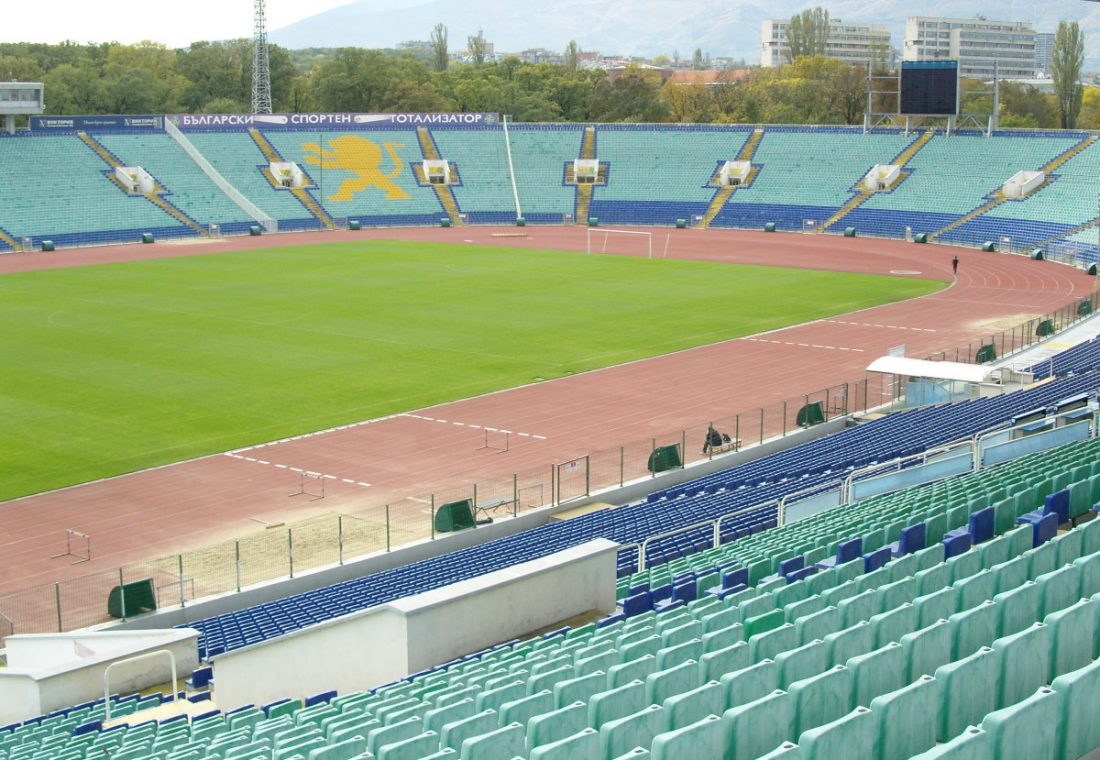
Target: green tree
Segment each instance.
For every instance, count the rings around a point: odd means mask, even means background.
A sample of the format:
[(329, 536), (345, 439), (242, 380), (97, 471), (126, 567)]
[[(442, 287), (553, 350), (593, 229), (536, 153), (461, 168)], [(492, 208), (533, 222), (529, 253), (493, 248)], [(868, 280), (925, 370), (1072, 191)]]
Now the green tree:
[(570, 40), (565, 49), (563, 56), (564, 67), (568, 72), (572, 73), (578, 70), (580, 62), (580, 50), (576, 40)]
[(487, 56), (487, 42), (484, 37), (483, 31), (479, 29), (477, 35), (469, 36), (467, 42), (467, 51), (472, 63), (476, 66), (481, 66), (485, 63)]
[(818, 6), (811, 9), (806, 9), (790, 18), (787, 27), (786, 34), (788, 46), (787, 51), (788, 61), (793, 61), (801, 56), (824, 55), (830, 32), (830, 19), (828, 11)]
[(339, 112), (384, 112), (393, 74), (393, 60), (381, 51), (358, 48), (342, 48), (337, 51), (332, 58), (317, 67), (311, 75), (311, 92), (314, 100), (321, 110)]
[(448, 38), (448, 29), (443, 23), (437, 23), (432, 32), (431, 39), (431, 50), (432, 70), (438, 72), (446, 71), (449, 65)]
[(703, 51), (697, 47), (693, 54), (692, 69), (697, 71), (705, 68)]
[(630, 65), (612, 81), (606, 77), (596, 84), (590, 102), (590, 116), (596, 121), (658, 123), (667, 121), (669, 117), (668, 107), (659, 99), (661, 80), (659, 73)]
[(1060, 124), (1063, 129), (1071, 129), (1075, 127), (1082, 106), (1083, 90), (1080, 80), (1084, 59), (1084, 37), (1077, 22), (1068, 23), (1062, 20), (1055, 35), (1053, 48), (1052, 71)]

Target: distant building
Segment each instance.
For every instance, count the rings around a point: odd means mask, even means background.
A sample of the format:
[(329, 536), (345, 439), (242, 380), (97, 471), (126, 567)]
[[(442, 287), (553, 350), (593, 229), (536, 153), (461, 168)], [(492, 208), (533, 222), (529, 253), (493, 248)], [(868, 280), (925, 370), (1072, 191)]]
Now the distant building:
[(903, 59), (909, 61), (944, 59), (959, 60), (960, 77), (988, 80), (994, 77), (994, 67), (1001, 78), (1029, 78), (1035, 75), (1037, 56), (1036, 34), (1030, 22), (1002, 21), (991, 21), (979, 16), (972, 19), (960, 19), (933, 17), (911, 17), (907, 19), (903, 55)]
[(521, 51), (521, 52), (515, 55), (522, 61), (528, 63), (542, 63), (561, 64), (564, 60), (563, 54), (558, 51), (554, 51), (543, 48), (534, 48)]
[[(851, 64), (866, 65), (874, 61), (879, 61), (892, 66), (894, 56), (890, 41), (890, 31), (888, 25), (845, 22), (839, 19), (830, 19), (830, 33), (826, 45), (826, 56)], [(762, 35), (761, 66), (774, 67), (788, 62), (787, 20), (773, 19), (762, 22)]]
[(432, 42), (420, 40), (411, 40), (402, 42), (397, 45), (397, 49), (404, 50), (427, 52), (431, 52), (433, 48)]
[(1036, 73), (1046, 77), (1052, 76), (1052, 66), (1053, 52), (1055, 33), (1036, 33), (1035, 38), (1036, 64)]

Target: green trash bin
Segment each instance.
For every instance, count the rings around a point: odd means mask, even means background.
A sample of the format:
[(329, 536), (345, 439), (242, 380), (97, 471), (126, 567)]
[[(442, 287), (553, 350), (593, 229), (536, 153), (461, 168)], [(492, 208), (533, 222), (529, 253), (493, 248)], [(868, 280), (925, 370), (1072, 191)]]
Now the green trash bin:
[(1040, 261), (1044, 260), (1044, 250), (1040, 247), (1032, 250), (1029, 255), (1031, 259)]
[(439, 219), (440, 223), (440, 226), (444, 228), (448, 228), (452, 226), (452, 220), (448, 217), (443, 217)]
[(1087, 272), (1089, 275), (1096, 276), (1098, 271), (1097, 264), (1093, 263), (1088, 269)]
[(678, 218), (675, 223), (675, 227), (678, 229), (685, 229), (687, 226), (687, 220), (683, 218)]
[(773, 222), (767, 222), (764, 226), (764, 232), (776, 232), (776, 224)]
[(434, 524), (436, 532), (454, 532), (474, 527), (475, 523), (472, 502), (468, 499), (442, 504), (435, 513)]
[(992, 343), (982, 345), (975, 354), (975, 362), (979, 364), (983, 364), (991, 362), (997, 359), (996, 347)]
[(1091, 314), (1093, 310), (1093, 306), (1091, 300), (1083, 300), (1079, 305), (1077, 309), (1077, 314), (1080, 316), (1085, 316)]
[(591, 215), (588, 219), (588, 226), (593, 227), (598, 226), (599, 222), (599, 218)]
[(262, 228), (258, 225), (251, 225), (249, 228), (249, 236), (260, 236), (262, 233)]
[(348, 229), (354, 231), (361, 230), (361, 221), (352, 219), (348, 223)]
[(144, 244), (149, 244), (153, 243), (155, 239), (153, 234), (146, 232), (141, 235), (141, 242)]
[(651, 452), (648, 461), (648, 468), (651, 473), (656, 474), (669, 470), (681, 468), (682, 462), (679, 443), (658, 447)]
[(916, 233), (913, 238), (915, 243), (924, 244), (928, 242), (928, 237), (926, 233)]
[(517, 227), (526, 227), (526, 222), (525, 218), (521, 216), (517, 218), (515, 223)]
[(136, 616), (143, 613), (155, 611), (157, 607), (153, 579), (149, 578), (142, 580), (115, 586), (110, 590), (107, 602), (108, 615), (117, 619)]
[(856, 237), (856, 227), (846, 227), (844, 231), (844, 237), (852, 238)]
[(814, 401), (803, 406), (798, 412), (796, 418), (796, 424), (802, 427), (808, 427), (823, 423), (825, 420), (823, 409), (820, 401)]
[(986, 241), (981, 245), (981, 250), (985, 252), (995, 252), (995, 245), (993, 241)]
[(1050, 319), (1045, 319), (1040, 321), (1036, 329), (1036, 335), (1039, 337), (1045, 337), (1054, 334), (1055, 331), (1053, 321)]

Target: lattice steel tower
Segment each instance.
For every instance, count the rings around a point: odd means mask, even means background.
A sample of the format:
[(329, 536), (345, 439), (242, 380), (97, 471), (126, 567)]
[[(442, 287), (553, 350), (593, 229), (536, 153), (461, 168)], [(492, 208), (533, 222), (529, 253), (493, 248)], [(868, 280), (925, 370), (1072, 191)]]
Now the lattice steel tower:
[(272, 104), (270, 80), (270, 70), (267, 41), (266, 26), (265, 0), (254, 0), (254, 43), (252, 77), (252, 112), (258, 114), (272, 114)]

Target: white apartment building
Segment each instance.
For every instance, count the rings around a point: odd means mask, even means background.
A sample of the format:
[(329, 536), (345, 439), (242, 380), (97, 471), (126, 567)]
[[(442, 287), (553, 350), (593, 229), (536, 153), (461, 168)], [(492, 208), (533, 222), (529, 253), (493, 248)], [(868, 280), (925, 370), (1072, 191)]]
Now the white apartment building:
[[(826, 46), (826, 56), (852, 64), (866, 65), (872, 61), (880, 61), (890, 67), (894, 62), (894, 53), (890, 43), (890, 29), (888, 25), (845, 22), (839, 19), (830, 19), (830, 33)], [(761, 66), (774, 67), (788, 62), (788, 46), (786, 34), (789, 19), (774, 19), (763, 21), (762, 35)]]
[(1029, 78), (1035, 75), (1037, 58), (1036, 49), (1036, 33), (1030, 22), (993, 21), (980, 17), (969, 19), (930, 17), (909, 17), (906, 22), (903, 59), (910, 61), (944, 59), (958, 60), (961, 77), (987, 80), (993, 78), (995, 65), (1001, 78)]

